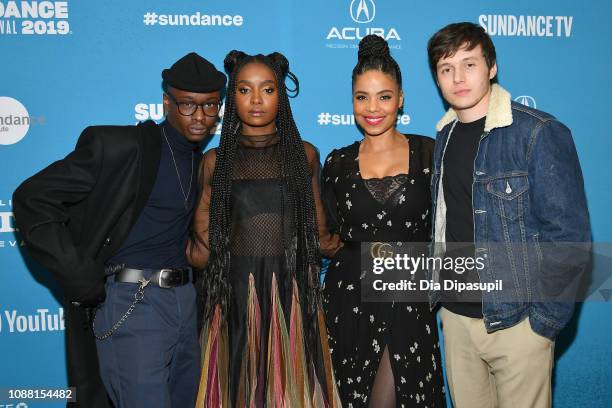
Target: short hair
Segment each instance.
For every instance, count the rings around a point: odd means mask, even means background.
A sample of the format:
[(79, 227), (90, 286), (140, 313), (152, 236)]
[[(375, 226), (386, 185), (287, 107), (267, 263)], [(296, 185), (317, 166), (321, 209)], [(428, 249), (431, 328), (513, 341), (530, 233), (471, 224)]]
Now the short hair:
[(494, 45), (491, 39), (482, 26), (469, 22), (461, 22), (447, 25), (436, 33), (429, 39), (427, 47), (429, 63), (431, 69), (434, 74), (436, 73), (437, 63), (442, 59), (452, 56), (461, 48), (465, 46), (467, 50), (472, 50), (480, 44), (483, 56), (489, 69), (496, 63), (496, 53)]

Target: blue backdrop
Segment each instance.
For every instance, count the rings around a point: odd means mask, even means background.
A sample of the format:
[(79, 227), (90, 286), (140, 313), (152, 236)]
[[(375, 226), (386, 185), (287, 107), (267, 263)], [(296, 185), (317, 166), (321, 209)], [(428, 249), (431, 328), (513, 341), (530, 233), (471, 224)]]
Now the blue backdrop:
[[(220, 66), (227, 51), (238, 48), (250, 53), (280, 51), (286, 55), (301, 84), (301, 94), (291, 102), (302, 137), (317, 145), (323, 158), (332, 148), (344, 146), (361, 137), (352, 122), (350, 78), (359, 38), (371, 32), (386, 37), (405, 77), (405, 115), (400, 118), (399, 131), (432, 135), (444, 108), (427, 65), (426, 42), (436, 30), (453, 21), (472, 21), (483, 25), (492, 36), (498, 52), (499, 81), (518, 101), (554, 114), (571, 128), (582, 164), (595, 242), (611, 242), (612, 226), (608, 205), (612, 200), (609, 159), (612, 150), (605, 96), (611, 91), (611, 32), (608, 25), (612, 7), (609, 1), (531, 0), (495, 1), (491, 0), (418, 2), (396, 0), (222, 1), (218, 0), (166, 1), (0, 1), (0, 273), (0, 386), (62, 386), (66, 384), (62, 311), (57, 299), (61, 295), (44, 269), (28, 260), (11, 216), (11, 193), (22, 180), (70, 151), (82, 129), (91, 124), (132, 124), (141, 120), (162, 118), (160, 71), (185, 54), (194, 50)], [(612, 407), (612, 392), (609, 388), (612, 371), (612, 304), (599, 294), (581, 306), (575, 319), (558, 341), (554, 385), (554, 401), (556, 407)], [(208, 147), (218, 144), (215, 136)], [(0, 399), (0, 408), (8, 401)]]

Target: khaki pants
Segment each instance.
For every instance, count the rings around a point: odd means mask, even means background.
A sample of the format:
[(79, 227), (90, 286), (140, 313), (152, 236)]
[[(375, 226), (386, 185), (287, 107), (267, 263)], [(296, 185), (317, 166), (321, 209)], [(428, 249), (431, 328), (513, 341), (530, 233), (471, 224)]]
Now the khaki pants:
[(528, 317), (514, 326), (488, 334), (482, 319), (472, 318), (459, 315), (442, 308), (440, 314), (444, 339), (445, 360), (447, 377), (453, 403), (456, 408), (531, 408), (550, 407), (552, 403), (551, 388), (551, 378), (554, 356), (554, 342), (532, 331)]

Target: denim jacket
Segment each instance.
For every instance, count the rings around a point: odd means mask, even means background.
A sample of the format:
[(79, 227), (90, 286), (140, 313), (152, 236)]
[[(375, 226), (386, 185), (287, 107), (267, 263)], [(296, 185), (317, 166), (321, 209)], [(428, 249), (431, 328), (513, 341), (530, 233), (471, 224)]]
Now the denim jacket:
[[(576, 294), (577, 282), (586, 268), (591, 237), (590, 226), (581, 170), (570, 130), (549, 114), (513, 102), (509, 93), (495, 83), (491, 92), (485, 126), (473, 165), (472, 192), (475, 256), (484, 259), (484, 268), (478, 271), (481, 282), (486, 283), (502, 280), (502, 291), (483, 291), (482, 311), (485, 325), (488, 332), (511, 327), (528, 316), (533, 330), (540, 335), (553, 339), (567, 323), (573, 314), (574, 304), (565, 292), (564, 301), (553, 301), (555, 293), (571, 291), (570, 297)], [(432, 182), (434, 256), (443, 256), (445, 249), (446, 211), (442, 179), (444, 175), (443, 159), (450, 134), (457, 120), (457, 116), (452, 107), (438, 123)], [(429, 294), (432, 309), (440, 299), (440, 291), (432, 290)], [(567, 251), (567, 243), (582, 243), (582, 250)], [(431, 270), (429, 278), (439, 282), (439, 271)]]

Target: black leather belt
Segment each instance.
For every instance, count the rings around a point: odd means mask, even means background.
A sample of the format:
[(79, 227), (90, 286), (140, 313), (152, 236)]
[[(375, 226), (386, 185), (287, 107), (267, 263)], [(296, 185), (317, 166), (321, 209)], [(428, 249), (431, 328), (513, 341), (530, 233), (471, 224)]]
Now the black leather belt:
[(192, 269), (189, 267), (184, 268), (174, 268), (152, 269), (144, 269), (146, 270), (127, 268), (122, 268), (114, 274), (114, 279), (116, 282), (137, 283), (141, 283), (142, 279), (148, 280), (150, 284), (163, 288), (170, 288), (184, 285), (191, 282), (191, 273)]

